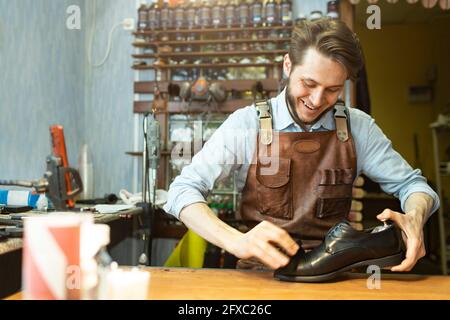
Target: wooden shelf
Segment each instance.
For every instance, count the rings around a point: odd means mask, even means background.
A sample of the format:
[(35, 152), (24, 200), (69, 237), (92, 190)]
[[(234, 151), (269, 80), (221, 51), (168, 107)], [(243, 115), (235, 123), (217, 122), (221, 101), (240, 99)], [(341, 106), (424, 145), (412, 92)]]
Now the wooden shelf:
[[(253, 102), (252, 100), (242, 99), (236, 99), (234, 100), (228, 100), (223, 103), (218, 105), (216, 109), (213, 105), (208, 107), (203, 104), (193, 104), (189, 107), (186, 103), (178, 102), (168, 102), (168, 107), (166, 111), (158, 111), (155, 113), (164, 114), (170, 114), (174, 113), (179, 114), (195, 114), (207, 112), (209, 110), (216, 112), (231, 113), (241, 108), (251, 105)], [(144, 113), (152, 111), (152, 101), (134, 101), (134, 113)]]
[[(243, 92), (247, 91), (252, 90), (252, 88), (257, 82), (261, 83), (265, 91), (274, 92), (278, 92), (279, 87), (281, 83), (276, 79), (264, 79), (262, 80), (232, 80), (212, 81), (212, 83), (220, 83), (228, 91), (232, 91)], [(152, 81), (139, 81), (134, 83), (134, 93), (139, 94), (153, 94), (156, 85), (157, 85), (161, 93), (168, 93), (168, 88), (169, 84), (174, 84), (181, 85), (184, 81), (162, 81), (158, 82)]]
[(265, 31), (282, 30), (293, 30), (294, 26), (292, 25), (288, 25), (284, 26), (264, 26), (260, 27), (248, 26), (245, 27), (235, 26), (231, 28), (219, 27), (221, 28), (205, 28), (197, 29), (199, 28), (191, 29), (185, 29), (187, 28), (179, 29), (171, 29), (163, 30), (163, 29), (144, 31), (139, 31), (132, 33), (136, 36), (148, 36), (162, 34), (175, 34), (179, 33), (181, 34), (198, 33), (202, 34), (207, 33), (230, 32), (240, 32), (244, 29), (249, 32)]
[(245, 64), (235, 63), (230, 63), (208, 64), (185, 64), (169, 65), (171, 64), (165, 65), (158, 65), (136, 66), (132, 66), (133, 69), (137, 70), (170, 69), (182, 69), (203, 68), (201, 69), (210, 68), (215, 68), (213, 69), (222, 68), (236, 68), (259, 67), (272, 67), (281, 66), (283, 62), (276, 62), (272, 63), (249, 63)]
[(132, 57), (138, 59), (143, 59), (166, 58), (173, 58), (180, 57), (178, 58), (197, 57), (206, 57), (229, 56), (252, 56), (283, 55), (287, 53), (287, 50), (262, 50), (260, 51), (233, 51), (211, 52), (183, 52), (165, 53), (143, 54), (133, 54)]
[(135, 47), (156, 47), (168, 45), (173, 45), (186, 46), (187, 44), (192, 45), (197, 45), (220, 44), (239, 43), (255, 43), (278, 42), (289, 42), (291, 38), (263, 38), (261, 39), (235, 39), (231, 40), (227, 39), (219, 40), (199, 40), (185, 41), (187, 40), (181, 41), (158, 41), (150, 42), (146, 41), (140, 42), (134, 42), (133, 45)]

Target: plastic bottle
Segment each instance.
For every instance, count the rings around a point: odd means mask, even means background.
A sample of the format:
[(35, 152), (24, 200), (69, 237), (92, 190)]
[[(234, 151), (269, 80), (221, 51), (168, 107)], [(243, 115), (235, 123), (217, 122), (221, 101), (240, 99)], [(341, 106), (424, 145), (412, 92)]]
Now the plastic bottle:
[(192, 29), (195, 28), (196, 20), (196, 10), (195, 3), (191, 0), (191, 1), (186, 7), (186, 21), (188, 29)]
[(178, 31), (178, 29), (182, 29), (185, 25), (185, 14), (186, 4), (184, 3), (179, 3), (174, 9), (174, 26)]
[(142, 3), (138, 10), (138, 25), (137, 27), (138, 31), (143, 31), (147, 29), (148, 19), (148, 9), (146, 5)]
[(239, 5), (237, 7), (237, 12), (236, 16), (238, 17), (240, 27), (245, 27), (249, 25), (250, 18), (250, 14), (249, 7), (246, 1), (241, 1)]
[(39, 194), (33, 193), (29, 191), (13, 190), (0, 190), (0, 205), (21, 206), (28, 206), (34, 209), (46, 211), (47, 209), (52, 207), (52, 206), (48, 198), (43, 194)]
[(152, 4), (151, 4), (148, 10), (148, 29), (153, 30), (159, 29), (160, 27), (160, 9), (157, 3), (156, 2)]
[(199, 11), (199, 24), (201, 28), (209, 28), (211, 25), (211, 8), (210, 4), (206, 1), (203, 1)]
[(169, 28), (170, 28), (171, 23), (170, 10), (167, 0), (166, 2), (165, 0), (160, 10), (160, 23), (161, 29), (165, 30)]
[(79, 197), (83, 200), (86, 199), (94, 199), (94, 179), (93, 164), (91, 155), (87, 144), (83, 144), (80, 149), (78, 161), (79, 168), (79, 172), (82, 180), (83, 186), (83, 190)]
[(234, 1), (230, 0), (225, 6), (225, 20), (227, 28), (231, 28), (235, 25), (236, 21), (235, 16), (235, 10), (236, 10), (235, 6)]
[(269, 0), (266, 2), (265, 9), (265, 17), (266, 25), (268, 26), (272, 26), (277, 24), (277, 3), (273, 0)]
[(336, 1), (328, 1), (327, 6), (327, 16), (333, 19), (339, 19), (339, 15), (338, 2)]
[(292, 2), (289, 0), (282, 0), (282, 2), (280, 4), (280, 21), (283, 26), (290, 25), (292, 22)]
[(263, 4), (261, 0), (253, 0), (250, 5), (250, 10), (251, 20), (253, 24), (254, 27), (258, 27), (262, 25), (263, 19), (262, 21), (263, 15)]
[(223, 5), (222, 1), (215, 0), (212, 5), (211, 14), (212, 24), (214, 28), (218, 28), (224, 25), (225, 15), (225, 8), (224, 4)]

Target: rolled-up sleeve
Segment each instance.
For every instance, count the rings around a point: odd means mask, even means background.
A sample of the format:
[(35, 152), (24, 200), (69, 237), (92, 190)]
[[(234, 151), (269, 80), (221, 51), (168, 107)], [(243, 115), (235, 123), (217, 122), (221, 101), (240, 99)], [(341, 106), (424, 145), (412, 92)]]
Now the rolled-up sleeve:
[(366, 128), (366, 144), (358, 160), (361, 164), (362, 172), (375, 182), (379, 183), (382, 190), (400, 199), (402, 211), (405, 211), (405, 202), (412, 193), (421, 192), (428, 194), (433, 198), (434, 203), (430, 215), (438, 209), (440, 204), (438, 195), (427, 183), (426, 179), (422, 174), (421, 170), (417, 169), (413, 169), (401, 155), (393, 149), (392, 143), (385, 135), (372, 118), (367, 117)]
[(192, 204), (201, 202), (206, 204), (206, 199), (216, 182), (226, 178), (241, 166), (246, 160), (248, 156), (247, 153), (253, 130), (248, 128), (248, 123), (252, 121), (256, 116), (256, 111), (251, 107), (247, 107), (237, 111), (230, 115), (226, 121), (220, 126), (197, 154), (192, 158), (192, 162), (184, 168), (179, 176), (177, 176), (170, 186), (168, 194), (168, 200), (163, 209), (178, 219), (182, 209)]

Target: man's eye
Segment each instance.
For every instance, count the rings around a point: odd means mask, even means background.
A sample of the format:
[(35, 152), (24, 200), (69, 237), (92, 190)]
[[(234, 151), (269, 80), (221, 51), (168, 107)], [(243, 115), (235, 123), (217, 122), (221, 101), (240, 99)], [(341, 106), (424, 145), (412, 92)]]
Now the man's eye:
[(339, 91), (341, 89), (335, 89), (337, 88), (334, 89), (330, 89), (330, 88), (326, 90), (332, 93), (335, 93)]
[(314, 84), (303, 82), (303, 85), (308, 88), (314, 88), (315, 87)]

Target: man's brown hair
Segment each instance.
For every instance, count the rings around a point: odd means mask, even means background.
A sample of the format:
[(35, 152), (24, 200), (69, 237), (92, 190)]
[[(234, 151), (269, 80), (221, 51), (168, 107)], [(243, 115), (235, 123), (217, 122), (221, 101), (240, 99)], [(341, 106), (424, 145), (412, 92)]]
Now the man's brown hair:
[(344, 22), (328, 18), (323, 18), (313, 21), (305, 21), (299, 26), (295, 27), (292, 36), (289, 54), (290, 59), (292, 63), (292, 67), (302, 64), (303, 58), (306, 52), (309, 48), (313, 48), (325, 56), (334, 60), (342, 64), (346, 69), (350, 79), (355, 80), (359, 71), (363, 64), (363, 58), (360, 43), (356, 35), (348, 28)]

